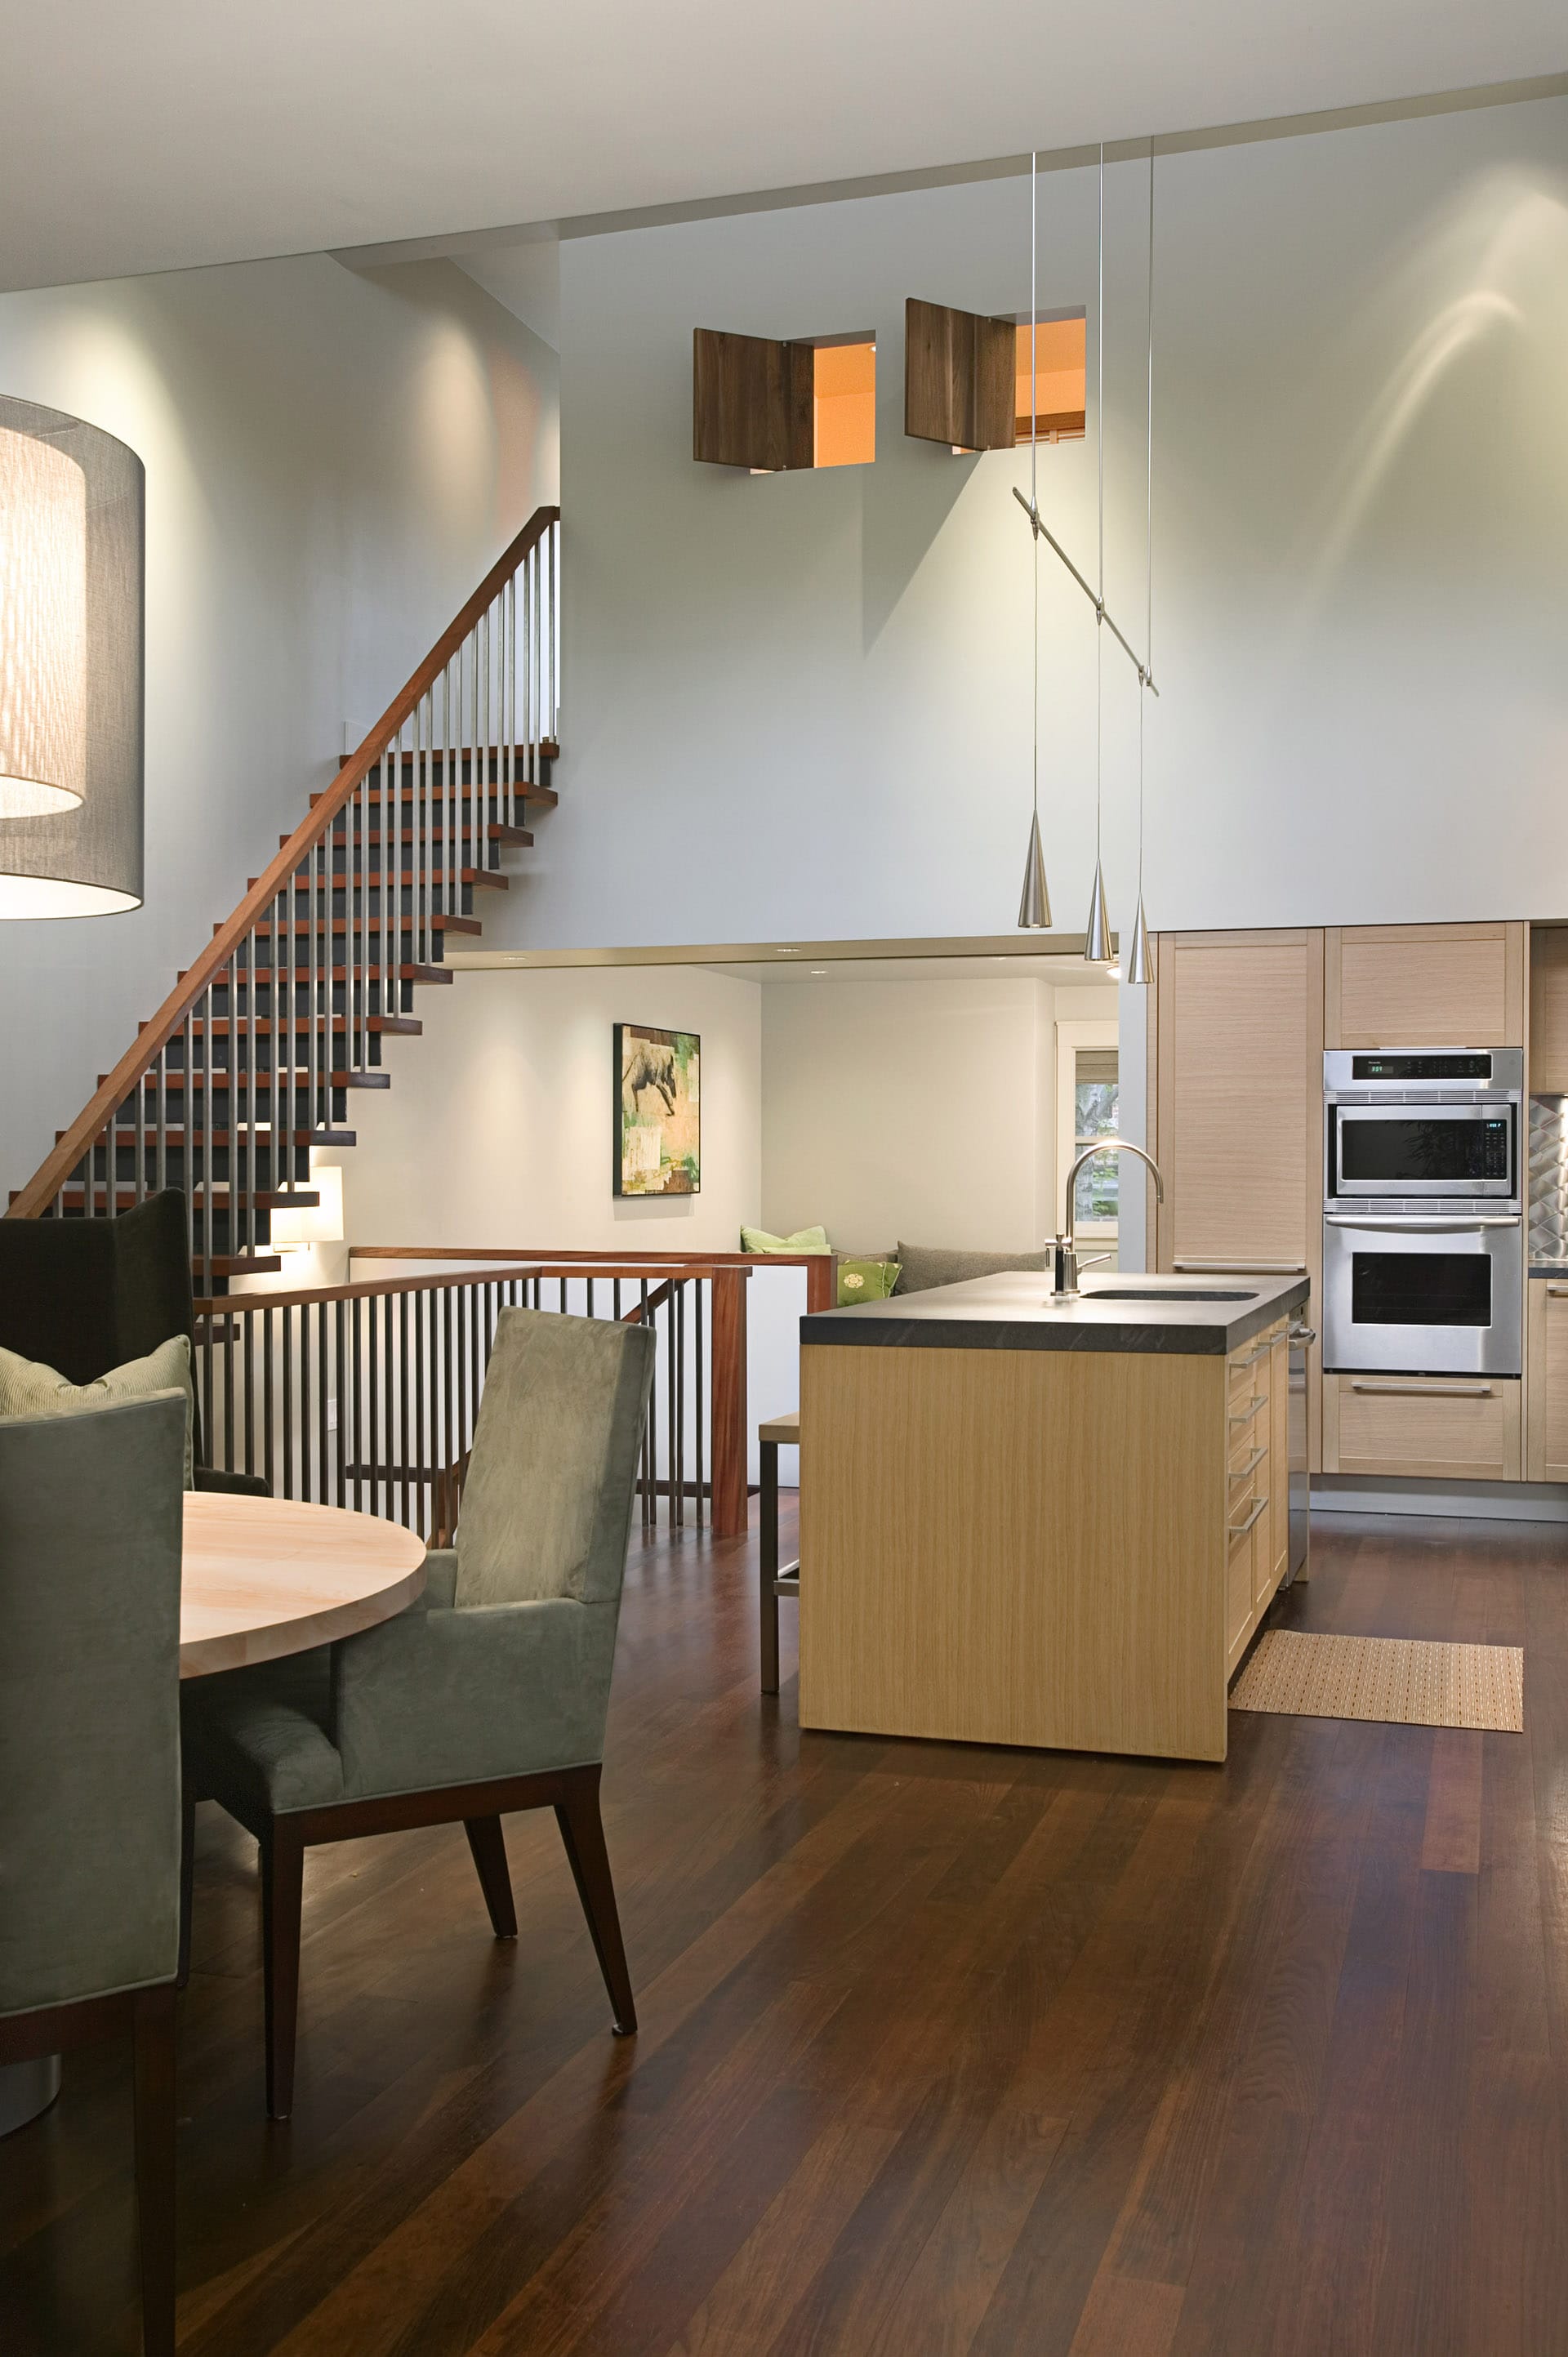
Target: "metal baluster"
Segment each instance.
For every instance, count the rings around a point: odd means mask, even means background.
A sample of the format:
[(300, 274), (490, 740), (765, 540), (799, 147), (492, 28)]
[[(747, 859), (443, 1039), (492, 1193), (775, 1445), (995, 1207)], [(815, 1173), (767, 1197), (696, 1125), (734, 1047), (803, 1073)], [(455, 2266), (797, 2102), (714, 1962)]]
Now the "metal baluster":
[[(307, 1050), (306, 1083), (307, 1111), (305, 1125), (307, 1135), (316, 1129), (318, 1095), (318, 1047), (316, 1014), (318, 994), (319, 942), (318, 923), (320, 838), (311, 845), (306, 856), (307, 996), (306, 999)], [(294, 1104), (291, 1081), (288, 1128), (292, 1138)], [(291, 947), (296, 936), (291, 927)], [(328, 967), (330, 975), (331, 959), (328, 955)], [(274, 1120), (278, 1108), (274, 1103)]]
[(414, 1293), (414, 1430), (417, 1450), (412, 1468), (417, 1475), (419, 1534), (428, 1539), (429, 1526), (425, 1505), (429, 1484), (426, 1476), (428, 1469), (425, 1444), (425, 1349), (424, 1318), (425, 1293), (423, 1288)]
[(330, 1413), (333, 1398), (329, 1384), (330, 1371), (327, 1304), (318, 1302), (314, 1305), (316, 1317), (318, 1379), (317, 1414), (318, 1417), (318, 1497), (321, 1503), (331, 1503), (331, 1475), (332, 1462)]
[(274, 1489), (274, 1313), (270, 1308), (263, 1312), (263, 1476), (269, 1493)]
[[(364, 1327), (367, 1402), (366, 1434), (366, 1460), (369, 1482), (368, 1509), (372, 1514), (381, 1514), (380, 1455), (380, 1435), (379, 1419), (381, 1379), (380, 1355), (377, 1348), (376, 1305), (373, 1296), (356, 1305), (356, 1315)], [(360, 1343), (356, 1337), (357, 1368)]]
[(293, 1361), (293, 1308), (285, 1305), (281, 1311), (283, 1495), (291, 1499), (296, 1494), (294, 1485), (294, 1394)]
[(312, 1437), (310, 1323), (313, 1307), (306, 1303), (300, 1306), (299, 1399), (299, 1446), (300, 1473), (298, 1495), (302, 1500), (312, 1500), (314, 1493), (311, 1474), (311, 1443)]
[[(143, 1074), (137, 1078), (133, 1202), (139, 1205), (145, 1198), (145, 1178), (146, 1157), (145, 1117), (148, 1075)], [(111, 1214), (118, 1209), (118, 1148), (116, 1136), (111, 1124), (105, 1155), (106, 1203)]]
[(348, 1305), (340, 1297), (335, 1304), (335, 1333), (337, 1402), (337, 1439), (336, 1458), (337, 1502), (339, 1508), (346, 1506), (348, 1496), (348, 1468), (347, 1441), (350, 1417), (355, 1405), (351, 1395), (346, 1397), (348, 1363), (346, 1312)]

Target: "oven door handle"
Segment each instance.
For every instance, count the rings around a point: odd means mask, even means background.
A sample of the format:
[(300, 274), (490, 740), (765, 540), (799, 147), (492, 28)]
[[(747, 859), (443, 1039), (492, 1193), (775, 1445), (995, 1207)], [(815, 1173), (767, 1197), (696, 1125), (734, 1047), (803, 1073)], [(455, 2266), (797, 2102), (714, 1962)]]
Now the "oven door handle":
[(1427, 1218), (1399, 1215), (1344, 1214), (1326, 1213), (1326, 1224), (1337, 1227), (1422, 1233), (1460, 1233), (1487, 1229), (1518, 1228), (1521, 1224), (1519, 1214), (1477, 1216), (1472, 1218), (1434, 1217)]

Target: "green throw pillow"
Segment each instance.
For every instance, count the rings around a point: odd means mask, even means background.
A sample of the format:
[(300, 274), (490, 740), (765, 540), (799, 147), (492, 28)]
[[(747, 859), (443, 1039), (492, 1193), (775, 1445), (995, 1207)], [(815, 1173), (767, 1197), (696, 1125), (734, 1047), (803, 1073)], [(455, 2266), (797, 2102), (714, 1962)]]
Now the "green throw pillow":
[(760, 1229), (743, 1226), (740, 1230), (742, 1251), (759, 1254), (778, 1253), (799, 1254), (828, 1252), (830, 1248), (824, 1226), (818, 1225), (802, 1229), (787, 1237), (777, 1236)]
[(899, 1264), (895, 1261), (869, 1258), (843, 1258), (838, 1264), (837, 1304), (842, 1308), (891, 1297), (899, 1274)]
[(53, 1369), (0, 1347), (0, 1417), (64, 1415), (176, 1390), (184, 1394), (187, 1405), (184, 1488), (193, 1489), (193, 1434), (194, 1403), (189, 1338), (178, 1334), (143, 1358), (128, 1362), (83, 1386), (73, 1385)]

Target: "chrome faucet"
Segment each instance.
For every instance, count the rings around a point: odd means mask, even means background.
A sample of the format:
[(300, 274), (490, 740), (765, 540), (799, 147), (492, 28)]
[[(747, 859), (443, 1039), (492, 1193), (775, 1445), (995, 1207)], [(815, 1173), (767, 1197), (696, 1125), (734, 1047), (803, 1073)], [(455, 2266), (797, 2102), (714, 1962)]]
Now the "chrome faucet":
[[(1163, 1178), (1153, 1157), (1134, 1143), (1104, 1136), (1088, 1146), (1072, 1164), (1066, 1181), (1064, 1214), (1067, 1232), (1049, 1240), (1054, 1261), (1055, 1292), (1058, 1297), (1078, 1297), (1080, 1265), (1076, 1245), (1076, 1179), (1084, 1164), (1103, 1152), (1131, 1152), (1145, 1162), (1153, 1178), (1158, 1202), (1165, 1200)], [(1108, 1253), (1090, 1256), (1085, 1266), (1111, 1256)]]

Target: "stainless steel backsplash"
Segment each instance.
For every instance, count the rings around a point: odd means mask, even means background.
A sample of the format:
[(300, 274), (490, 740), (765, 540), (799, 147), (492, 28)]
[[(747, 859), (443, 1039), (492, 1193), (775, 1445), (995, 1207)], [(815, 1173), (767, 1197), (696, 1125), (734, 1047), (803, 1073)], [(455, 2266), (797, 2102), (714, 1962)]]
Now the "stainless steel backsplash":
[(1530, 1098), (1528, 1250), (1530, 1259), (1568, 1257), (1568, 1098), (1557, 1094)]

